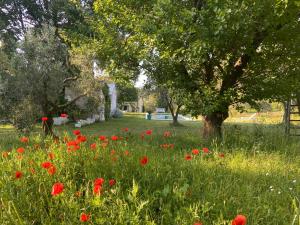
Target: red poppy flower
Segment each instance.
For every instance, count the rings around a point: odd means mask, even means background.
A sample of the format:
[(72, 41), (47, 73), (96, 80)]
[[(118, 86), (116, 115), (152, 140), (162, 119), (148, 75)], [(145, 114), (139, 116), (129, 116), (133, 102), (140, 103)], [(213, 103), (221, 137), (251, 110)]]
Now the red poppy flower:
[(87, 140), (86, 136), (80, 135), (77, 136), (77, 141), (81, 142), (85, 142)]
[(74, 146), (78, 144), (76, 141), (72, 140), (67, 142), (67, 146)]
[(63, 113), (60, 115), (60, 117), (65, 118), (69, 117), (68, 116), (67, 114)]
[(88, 214), (82, 213), (80, 217), (80, 221), (82, 222), (86, 222), (89, 221), (90, 217), (90, 215)]
[(19, 154), (20, 154), (24, 153), (25, 149), (21, 147), (16, 150)]
[(171, 132), (169, 131), (165, 131), (163, 136), (166, 137), (170, 137), (171, 136)]
[(96, 149), (96, 143), (92, 143), (90, 146), (91, 149)]
[(114, 179), (110, 179), (109, 182), (109, 184), (111, 187), (115, 185), (116, 184), (116, 180)]
[(48, 169), (54, 165), (52, 163), (47, 161), (48, 162), (43, 162), (41, 165), (43, 168)]
[(127, 150), (125, 150), (124, 153), (124, 155), (128, 156), (129, 155), (129, 151)]
[(54, 175), (56, 172), (56, 167), (54, 165), (52, 166), (48, 169), (48, 173), (51, 175)]
[(192, 156), (188, 154), (188, 155), (185, 156), (185, 160), (191, 160), (192, 158)]
[(76, 135), (76, 136), (81, 134), (80, 130), (73, 130), (73, 134)]
[(219, 155), (218, 155), (220, 158), (224, 158), (225, 156), (225, 154), (223, 153), (219, 153)]
[(47, 121), (48, 119), (48, 117), (42, 117), (42, 121)]
[(22, 177), (22, 172), (20, 171), (16, 171), (15, 174), (15, 178), (18, 179)]
[(247, 220), (245, 216), (243, 215), (237, 215), (233, 221), (232, 220), (232, 225), (246, 225)]
[(102, 186), (105, 181), (103, 178), (96, 178), (94, 181), (94, 185), (98, 185)]
[(111, 150), (111, 155), (113, 155), (117, 152), (114, 150), (115, 149)]
[(99, 135), (99, 139), (102, 141), (106, 140), (106, 136), (102, 136), (104, 135), (100, 136)]
[(111, 140), (115, 141), (118, 140), (118, 136), (111, 136)]
[(123, 131), (128, 132), (129, 130), (129, 128), (123, 128)]
[(202, 149), (204, 153), (209, 153), (210, 152), (208, 148), (204, 148)]
[(143, 156), (140, 160), (140, 164), (143, 166), (147, 164), (148, 162), (148, 157), (147, 156)]
[(102, 186), (100, 185), (94, 185), (93, 193), (96, 195), (100, 195), (101, 193)]
[(195, 222), (194, 225), (202, 225), (202, 223), (200, 222)]
[(20, 141), (23, 143), (28, 143), (29, 142), (29, 138), (27, 137), (21, 137)]
[(55, 183), (52, 188), (52, 190), (51, 195), (55, 196), (63, 192), (64, 188), (64, 185), (61, 183)]
[(199, 154), (199, 150), (197, 149), (193, 149), (192, 152), (192, 154), (197, 155)]
[(55, 156), (54, 157), (54, 153), (50, 152), (48, 155), (49, 159), (52, 160), (53, 160)]
[(144, 132), (148, 135), (151, 135), (152, 134), (152, 130), (146, 130), (146, 132)]
[(7, 158), (9, 154), (8, 155), (8, 151), (7, 153), (6, 151), (2, 153), (2, 157), (5, 158)]

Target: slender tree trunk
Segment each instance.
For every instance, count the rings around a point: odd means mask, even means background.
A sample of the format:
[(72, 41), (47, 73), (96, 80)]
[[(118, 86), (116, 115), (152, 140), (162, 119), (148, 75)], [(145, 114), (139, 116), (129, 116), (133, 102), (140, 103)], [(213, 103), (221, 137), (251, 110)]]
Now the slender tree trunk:
[(172, 117), (173, 120), (172, 125), (176, 126), (179, 125), (178, 118), (178, 114), (176, 113), (177, 114), (171, 113)]
[(42, 129), (43, 129), (45, 135), (47, 136), (49, 135), (55, 137), (54, 133), (53, 132), (53, 127), (54, 121), (52, 117), (48, 117), (48, 120), (44, 121), (43, 121), (42, 125)]
[(222, 138), (222, 125), (224, 121), (228, 116), (228, 112), (215, 112), (208, 115), (205, 115), (204, 118), (203, 137), (206, 139)]

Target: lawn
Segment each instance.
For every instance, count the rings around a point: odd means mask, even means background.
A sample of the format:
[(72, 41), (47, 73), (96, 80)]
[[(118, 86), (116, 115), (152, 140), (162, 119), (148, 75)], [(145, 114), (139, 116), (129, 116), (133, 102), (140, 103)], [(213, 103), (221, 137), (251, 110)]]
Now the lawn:
[[(247, 216), (247, 225), (300, 225), (299, 197), (300, 193), (300, 138), (284, 136), (282, 127), (278, 125), (241, 124), (226, 123), (224, 127), (224, 138), (222, 142), (206, 143), (201, 137), (201, 122), (184, 122), (180, 127), (171, 127), (167, 121), (148, 121), (132, 114), (122, 118), (96, 124), (80, 129), (82, 136), (76, 136), (71, 132), (75, 129), (72, 124), (55, 128), (55, 132), (62, 138), (56, 143), (49, 139), (43, 140), (38, 127), (29, 138), (29, 142), (24, 144), (10, 126), (0, 128), (0, 145), (2, 152), (0, 168), (1, 173), (0, 182), (0, 224), (62, 224), (71, 225), (83, 223), (92, 224), (145, 224), (186, 225), (198, 223), (205, 225), (229, 225), (236, 215), (241, 214)], [(55, 192), (53, 185), (58, 183), (63, 186), (62, 192)], [(24, 152), (20, 151), (20, 147), (24, 147)]]

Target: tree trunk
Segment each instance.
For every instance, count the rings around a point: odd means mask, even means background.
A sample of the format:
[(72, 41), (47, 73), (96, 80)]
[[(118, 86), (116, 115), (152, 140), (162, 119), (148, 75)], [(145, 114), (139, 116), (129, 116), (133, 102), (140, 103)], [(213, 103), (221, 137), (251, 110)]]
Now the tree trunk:
[(228, 116), (228, 112), (215, 112), (204, 116), (204, 117), (203, 138), (207, 139), (222, 138), (222, 125), (224, 121)]
[(179, 125), (178, 118), (178, 113), (174, 114), (175, 113), (171, 113), (172, 117), (173, 120), (172, 125), (175, 126)]
[(48, 117), (48, 120), (42, 122), (42, 128), (44, 132), (45, 136), (51, 135), (50, 136), (56, 137), (53, 132), (53, 128), (52, 130), (54, 122), (54, 121), (52, 117)]

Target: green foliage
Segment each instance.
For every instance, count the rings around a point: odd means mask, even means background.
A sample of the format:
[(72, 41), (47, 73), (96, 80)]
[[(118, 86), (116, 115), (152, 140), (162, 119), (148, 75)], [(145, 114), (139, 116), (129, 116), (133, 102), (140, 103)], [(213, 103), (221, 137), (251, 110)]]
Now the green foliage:
[[(231, 224), (231, 220), (238, 214), (247, 215), (248, 224), (262, 224), (266, 225), (283, 224), (291, 224), (299, 218), (299, 202), (298, 197), (300, 193), (299, 178), (299, 140), (284, 137), (281, 127), (276, 126), (225, 124), (226, 134), (222, 143), (213, 143), (208, 146), (198, 137), (199, 123), (186, 122), (184, 127), (170, 128), (168, 122), (147, 121), (135, 117), (110, 121), (101, 125), (101, 130), (99, 134), (99, 124), (81, 129), (82, 134), (87, 136), (87, 142), (80, 144), (80, 149), (69, 154), (65, 143), (54, 143), (50, 139), (43, 141), (39, 135), (30, 135), (28, 144), (20, 143), (17, 137), (9, 136), (14, 142), (3, 148), (3, 135), (1, 135), (1, 149), (11, 149), (7, 157), (0, 157), (0, 167), (2, 174), (0, 178), (1, 203), (0, 224), (80, 224), (80, 213), (91, 214), (90, 223), (97, 224), (135, 224), (190, 225), (200, 220), (203, 224)], [(94, 196), (93, 191), (94, 180), (102, 176), (105, 180), (100, 196)], [(109, 140), (107, 147), (98, 139), (98, 135), (117, 135), (125, 138), (116, 142)], [(64, 191), (56, 197), (51, 196), (52, 185), (58, 181), (64, 184)], [(51, 176), (40, 164), (46, 161), (51, 161), (56, 167), (56, 173)], [(199, 155), (193, 155), (190, 161), (185, 161), (185, 155), (195, 148), (200, 150)], [(66, 137), (70, 140), (77, 138), (72, 134), (73, 127), (66, 126)], [(153, 129), (152, 137), (145, 135), (144, 140), (140, 140), (140, 134), (147, 129)], [(25, 147), (25, 152), (21, 160), (16, 151), (17, 147)], [(165, 143), (174, 143), (174, 149), (165, 149), (158, 146)], [(140, 160), (144, 155), (148, 155), (149, 163), (141, 167)], [(23, 173), (22, 179), (14, 179), (17, 169)], [(108, 183), (108, 179), (116, 179), (116, 185), (111, 188)], [(201, 147), (208, 147), (211, 153), (205, 154), (201, 152)], [(167, 138), (163, 136), (165, 130), (171, 131), (171, 137)], [(96, 149), (90, 150), (90, 143), (96, 143)], [(47, 153), (54, 153), (54, 159), (50, 160)], [(129, 132), (119, 131), (124, 127), (129, 127)], [(219, 153), (224, 153), (224, 158), (219, 157)], [(130, 155), (124, 154), (127, 149)], [(35, 173), (30, 173), (33, 168)], [(62, 133), (65, 130), (60, 127)], [(111, 149), (115, 150), (113, 155)]]
[(136, 88), (131, 84), (129, 85), (117, 85), (118, 97), (117, 99), (119, 104), (123, 104), (125, 102), (137, 102), (138, 100), (138, 92)]
[(94, 15), (89, 17), (93, 33), (93, 37), (82, 43), (95, 51), (97, 57), (105, 62), (103, 66), (108, 66), (112, 71), (120, 71), (120, 67), (129, 71), (133, 68), (140, 68), (154, 80), (169, 87), (182, 90), (188, 100), (185, 105), (186, 109), (194, 115), (217, 115), (223, 121), (228, 115), (229, 106), (237, 106), (241, 103), (248, 103), (255, 107), (257, 100), (276, 99), (283, 99), (299, 87), (299, 55), (299, 6), (295, 0), (289, 1), (282, 0), (252, 1), (247, 0), (239, 1), (228, 0), (224, 1), (138, 1), (134, 2), (130, 1), (115, 2), (98, 0), (94, 4)]

